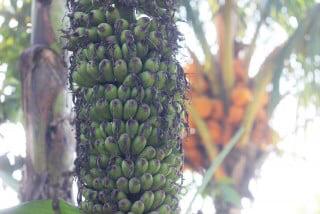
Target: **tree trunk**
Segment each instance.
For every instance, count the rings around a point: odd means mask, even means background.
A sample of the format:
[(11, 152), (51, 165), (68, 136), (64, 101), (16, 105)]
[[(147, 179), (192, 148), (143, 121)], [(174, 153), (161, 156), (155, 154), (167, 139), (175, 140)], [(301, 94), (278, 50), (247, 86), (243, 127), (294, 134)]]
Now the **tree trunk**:
[[(256, 169), (260, 168), (263, 161), (266, 157), (268, 153), (261, 150), (257, 144), (252, 143), (248, 143), (244, 148), (234, 148), (228, 155), (224, 161), (222, 165), (224, 169), (227, 176), (232, 178), (233, 182), (235, 188), (242, 198), (247, 198), (253, 200), (253, 196), (249, 190), (249, 183), (251, 179), (255, 176)], [(216, 214), (237, 214), (241, 213), (241, 207), (236, 206), (231, 203), (226, 202), (223, 198), (219, 197), (214, 198), (214, 203), (216, 210)]]
[[(72, 186), (71, 173), (74, 154), (74, 140), (69, 121), (70, 115), (67, 108), (68, 99), (66, 91), (67, 79), (67, 68), (60, 54), (55, 51), (51, 48), (56, 42), (53, 22), (62, 22), (57, 17), (53, 18), (53, 7), (57, 13), (50, 0), (34, 0), (32, 10), (32, 24), (33, 28), (32, 32), (31, 47), (22, 54), (20, 61), (20, 66), (22, 90), (22, 106), (24, 115), (27, 144), (26, 161), (23, 173), (23, 178), (20, 196), (22, 201), (27, 201), (41, 199), (63, 199), (68, 201), (72, 201), (72, 197), (71, 190)], [(63, 14), (63, 8), (58, 12)], [(53, 1), (56, 3), (61, 1)]]

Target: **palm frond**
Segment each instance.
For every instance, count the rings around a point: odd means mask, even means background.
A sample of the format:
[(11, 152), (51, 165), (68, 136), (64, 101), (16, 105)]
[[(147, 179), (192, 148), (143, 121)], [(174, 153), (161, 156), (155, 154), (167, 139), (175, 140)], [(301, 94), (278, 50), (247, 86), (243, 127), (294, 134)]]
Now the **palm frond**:
[[(316, 71), (314, 66), (310, 66), (313, 64), (318, 67), (316, 63), (314, 63), (315, 58), (320, 51), (320, 25), (319, 21), (320, 17), (320, 4), (316, 4), (310, 9), (305, 18), (299, 25), (295, 32), (291, 35), (285, 44), (275, 63), (276, 64), (272, 81), (273, 87), (271, 99), (271, 103), (269, 107), (269, 112), (271, 113), (277, 105), (281, 99), (280, 88), (280, 80), (283, 73), (283, 69), (285, 66), (285, 62), (291, 54), (295, 53), (300, 55), (303, 60), (301, 62), (304, 68), (304, 72), (311, 72)], [(309, 68), (308, 69), (307, 64), (309, 64)]]
[(187, 21), (189, 21), (192, 25), (194, 31), (198, 40), (200, 43), (205, 56), (205, 59), (204, 70), (207, 74), (210, 82), (210, 88), (212, 92), (214, 95), (218, 95), (220, 91), (219, 81), (218, 81), (215, 67), (215, 61), (210, 49), (211, 48), (205, 36), (205, 32), (199, 19), (199, 12), (196, 8), (192, 8), (191, 4), (190, 6), (190, 1), (186, 0), (184, 0), (184, 5), (186, 9), (187, 15)]

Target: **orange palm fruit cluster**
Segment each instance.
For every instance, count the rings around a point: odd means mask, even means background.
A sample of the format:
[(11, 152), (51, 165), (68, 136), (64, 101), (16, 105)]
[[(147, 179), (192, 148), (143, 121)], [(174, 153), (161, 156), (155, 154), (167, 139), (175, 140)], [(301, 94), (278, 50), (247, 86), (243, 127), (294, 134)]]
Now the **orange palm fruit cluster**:
[[(236, 80), (235, 84), (228, 97), (224, 99), (220, 97), (212, 95), (209, 89), (209, 82), (201, 67), (193, 63), (186, 66), (185, 69), (190, 86), (190, 103), (194, 109), (205, 123), (212, 140), (212, 143), (216, 145), (218, 149), (222, 149), (224, 145), (228, 143), (243, 121), (248, 104), (254, 99), (252, 89), (248, 86), (252, 84), (249, 81), (246, 69), (243, 62), (239, 59), (234, 59), (234, 69)], [(191, 115), (189, 115), (188, 123), (190, 128), (194, 128), (196, 131), (189, 134), (189, 136), (185, 139), (184, 148), (186, 160), (186, 167), (194, 170), (209, 167), (205, 165), (211, 162), (210, 161), (206, 154), (205, 148), (197, 131), (197, 127)], [(254, 143), (264, 146), (271, 142), (272, 132), (268, 124), (269, 117), (267, 113), (266, 107), (268, 103), (268, 94), (264, 93), (259, 110), (256, 116), (250, 139)]]
[(213, 104), (211, 99), (210, 98), (210, 97), (203, 95), (198, 95), (200, 96), (195, 96), (191, 101), (191, 103), (194, 107), (201, 117), (201, 118), (205, 118), (205, 119), (209, 117), (213, 109)]
[(205, 75), (203, 72), (199, 71), (198, 67), (195, 62), (192, 63), (187, 65), (184, 70), (185, 70), (186, 76), (189, 81), (192, 88), (192, 91), (196, 92), (200, 94), (203, 93), (208, 90), (208, 86)]
[(221, 120), (224, 116), (224, 106), (222, 101), (218, 99), (212, 99), (212, 111), (210, 117), (211, 118), (215, 120)]
[(207, 125), (209, 129), (213, 142), (217, 144), (221, 143), (222, 131), (221, 125), (220, 125), (218, 121), (213, 120), (209, 120), (207, 123)]
[(246, 106), (249, 102), (253, 99), (251, 90), (247, 87), (239, 84), (238, 86), (234, 87), (231, 93), (231, 97), (230, 97), (232, 102), (235, 106), (242, 107)]
[(231, 124), (235, 125), (240, 124), (240, 123), (242, 120), (244, 116), (244, 108), (234, 105), (232, 106), (228, 109), (228, 116), (226, 120)]

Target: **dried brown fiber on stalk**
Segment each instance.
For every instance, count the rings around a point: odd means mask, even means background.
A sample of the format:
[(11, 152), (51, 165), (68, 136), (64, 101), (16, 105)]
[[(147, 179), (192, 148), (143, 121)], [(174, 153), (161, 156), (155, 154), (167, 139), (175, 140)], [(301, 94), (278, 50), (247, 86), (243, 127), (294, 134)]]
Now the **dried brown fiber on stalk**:
[(70, 83), (74, 98), (76, 117), (77, 147), (77, 157), (75, 163), (79, 189), (78, 202), (82, 211), (86, 213), (179, 213), (179, 195), (182, 183), (182, 172), (183, 158), (181, 146), (181, 137), (186, 127), (186, 115), (184, 105), (187, 83), (184, 72), (175, 58), (178, 47), (179, 33), (176, 26), (174, 17), (176, 5), (176, 1), (154, 0), (109, 1), (105, 0), (68, 0), (70, 23), (70, 28), (65, 30), (65, 37), (67, 41), (65, 48), (73, 53), (70, 59)]

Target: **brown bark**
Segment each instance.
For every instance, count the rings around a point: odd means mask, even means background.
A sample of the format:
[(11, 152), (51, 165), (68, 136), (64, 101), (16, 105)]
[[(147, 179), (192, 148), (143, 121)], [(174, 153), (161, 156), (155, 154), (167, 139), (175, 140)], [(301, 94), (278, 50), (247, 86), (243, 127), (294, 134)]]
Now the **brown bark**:
[(32, 24), (33, 28), (32, 32), (31, 47), (24, 52), (21, 56), (19, 68), (20, 68), (22, 89), (22, 107), (24, 115), (24, 125), (26, 133), (27, 146), (25, 166), (23, 172), (23, 178), (20, 193), (20, 197), (22, 201), (27, 201), (41, 199), (63, 199), (68, 201), (72, 201), (72, 196), (71, 192), (72, 184), (71, 172), (73, 164), (74, 152), (74, 138), (69, 121), (70, 115), (67, 108), (67, 96), (66, 89), (68, 71), (61, 55), (50, 48), (56, 42), (56, 36), (53, 29), (53, 22), (62, 21), (52, 18), (53, 8), (51, 0), (34, 0), (32, 11)]
[(35, 44), (50, 45), (55, 42), (56, 38), (52, 27), (51, 20), (51, 13), (50, 15), (51, 10), (51, 6), (52, 0), (35, 0), (33, 1), (32, 16), (32, 21), (33, 25), (31, 37), (31, 44), (33, 45)]
[(28, 49), (22, 54), (20, 66), (22, 86), (22, 104), (25, 117), (25, 125), (27, 144), (27, 155), (21, 191), (21, 200), (25, 201), (37, 199), (44, 199), (58, 197), (71, 201), (71, 182), (70, 177), (67, 172), (71, 170), (73, 156), (73, 141), (67, 115), (65, 110), (65, 102), (66, 98), (65, 94), (67, 75), (67, 71), (64, 64), (59, 56), (52, 50), (44, 46), (35, 46)]

